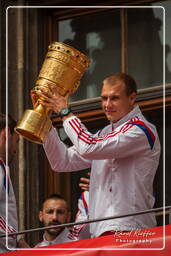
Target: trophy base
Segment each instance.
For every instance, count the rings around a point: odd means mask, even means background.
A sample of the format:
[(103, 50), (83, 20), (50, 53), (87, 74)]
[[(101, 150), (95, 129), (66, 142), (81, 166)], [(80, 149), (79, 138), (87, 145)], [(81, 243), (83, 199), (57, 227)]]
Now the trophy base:
[(33, 110), (26, 110), (24, 113), (22, 118), (15, 129), (16, 132), (20, 135), (31, 141), (39, 144), (43, 144), (46, 136), (52, 125), (52, 123), (50, 119), (47, 115), (43, 114), (40, 113)]

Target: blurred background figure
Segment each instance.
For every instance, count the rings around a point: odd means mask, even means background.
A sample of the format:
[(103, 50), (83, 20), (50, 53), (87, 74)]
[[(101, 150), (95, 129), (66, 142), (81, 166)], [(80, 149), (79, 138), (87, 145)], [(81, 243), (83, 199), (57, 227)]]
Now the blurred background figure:
[[(8, 114), (7, 120), (4, 114), (0, 113), (0, 206), (1, 204), (0, 211), (0, 233), (2, 234), (7, 232), (10, 233), (18, 231), (18, 223), (17, 210), (16, 201), (13, 189), (13, 186), (10, 177), (9, 165), (12, 161), (17, 151), (18, 144), (19, 140), (19, 137), (17, 133), (15, 133), (14, 129), (16, 125), (16, 121)], [(21, 236), (15, 237), (17, 236), (9, 236), (6, 238), (0, 238), (0, 252), (5, 252), (10, 250), (8, 249), (14, 249), (18, 247), (23, 248), (29, 247), (28, 245)], [(6, 212), (6, 205), (8, 202), (8, 212)], [(6, 216), (8, 213), (8, 222), (6, 222)]]

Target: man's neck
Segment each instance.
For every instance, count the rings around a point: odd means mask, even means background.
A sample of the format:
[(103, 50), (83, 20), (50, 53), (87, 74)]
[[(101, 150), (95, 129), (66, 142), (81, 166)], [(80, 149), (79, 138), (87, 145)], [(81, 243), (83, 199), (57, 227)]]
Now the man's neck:
[(53, 241), (54, 240), (61, 234), (64, 229), (60, 230), (58, 234), (54, 235), (50, 234), (46, 231), (45, 230), (44, 236), (45, 240), (49, 242)]

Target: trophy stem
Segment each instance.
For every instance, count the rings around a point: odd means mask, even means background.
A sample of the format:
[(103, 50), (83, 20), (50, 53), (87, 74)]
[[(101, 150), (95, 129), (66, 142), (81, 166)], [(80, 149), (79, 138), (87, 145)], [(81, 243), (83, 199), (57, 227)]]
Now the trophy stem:
[(44, 115), (45, 113), (46, 115), (46, 110), (40, 103), (37, 108), (34, 110), (37, 112)]

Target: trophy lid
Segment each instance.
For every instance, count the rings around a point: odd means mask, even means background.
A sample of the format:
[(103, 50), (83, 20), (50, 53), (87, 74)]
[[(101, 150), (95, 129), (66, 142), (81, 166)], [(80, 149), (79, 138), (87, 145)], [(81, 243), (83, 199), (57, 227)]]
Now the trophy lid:
[(65, 54), (69, 55), (77, 60), (77, 62), (79, 62), (84, 66), (86, 67), (84, 68), (88, 68), (91, 62), (91, 59), (81, 52), (73, 47), (70, 46), (64, 43), (60, 42), (52, 42), (48, 47), (49, 51), (56, 51), (61, 52)]

